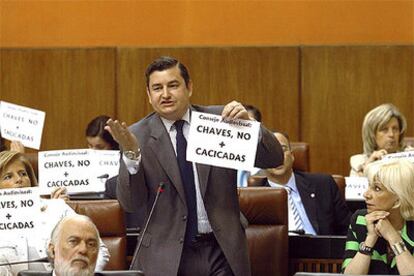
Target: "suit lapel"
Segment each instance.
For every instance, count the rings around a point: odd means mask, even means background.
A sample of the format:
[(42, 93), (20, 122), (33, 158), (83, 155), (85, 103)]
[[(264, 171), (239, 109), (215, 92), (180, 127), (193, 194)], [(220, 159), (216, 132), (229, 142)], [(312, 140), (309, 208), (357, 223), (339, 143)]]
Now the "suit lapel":
[(152, 118), (153, 121), (148, 125), (152, 126), (151, 128), (151, 138), (148, 144), (151, 148), (158, 161), (161, 165), (165, 172), (176, 189), (182, 201), (185, 203), (185, 197), (184, 190), (182, 182), (178, 165), (176, 161), (176, 157), (173, 146), (172, 146), (169, 134), (166, 130), (164, 125), (158, 115)]
[(294, 173), (297, 187), (306, 213), (313, 227), (317, 234), (319, 231), (319, 227), (317, 219), (317, 214), (316, 197), (315, 188), (307, 183), (305, 178), (300, 174), (296, 173)]

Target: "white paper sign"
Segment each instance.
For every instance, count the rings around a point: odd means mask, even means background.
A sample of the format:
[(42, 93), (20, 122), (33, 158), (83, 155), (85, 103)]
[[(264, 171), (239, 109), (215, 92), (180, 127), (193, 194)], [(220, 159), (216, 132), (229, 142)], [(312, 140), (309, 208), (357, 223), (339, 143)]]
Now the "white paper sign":
[(0, 110), (1, 132), (3, 138), (10, 140), (16, 140), (22, 142), (23, 145), (30, 148), (39, 149), (40, 147), (45, 117), (45, 112), (26, 107), (13, 104), (8, 102), (0, 101)]
[(400, 152), (384, 155), (382, 158), (382, 160), (401, 159), (406, 159), (411, 162), (414, 163), (414, 151), (409, 151), (405, 152)]
[(68, 194), (95, 192), (103, 192), (105, 189), (105, 181), (109, 178), (118, 174), (119, 168), (119, 151), (82, 149), (75, 150), (44, 151), (38, 153), (39, 186), (42, 194), (50, 194), (52, 190), (58, 187), (66, 187)]
[(368, 186), (368, 179), (365, 177), (357, 177), (354, 176), (350, 177), (345, 177), (346, 186), (345, 195), (346, 200), (364, 200), (363, 193), (367, 190)]
[(41, 226), (39, 222), (40, 220), (40, 211), (41, 207), (40, 202), (39, 189), (37, 188), (28, 188), (6, 189), (0, 190), (0, 235), (5, 236), (9, 235), (11, 236), (38, 231)]
[(227, 121), (220, 116), (211, 114), (196, 112), (192, 111), (192, 115), (187, 148), (187, 157), (188, 161), (228, 168), (250, 170), (254, 168), (258, 139), (260, 127), (260, 123), (255, 121), (237, 120)]

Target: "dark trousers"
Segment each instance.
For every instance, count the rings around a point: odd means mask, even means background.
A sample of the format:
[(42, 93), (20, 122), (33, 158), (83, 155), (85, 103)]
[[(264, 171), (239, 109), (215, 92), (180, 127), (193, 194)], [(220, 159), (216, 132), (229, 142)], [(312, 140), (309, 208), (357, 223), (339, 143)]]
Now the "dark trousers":
[(198, 235), (192, 243), (184, 246), (178, 272), (178, 276), (195, 276), (193, 275), (202, 276), (234, 276), (234, 275), (219, 245), (214, 237), (213, 233), (205, 235)]

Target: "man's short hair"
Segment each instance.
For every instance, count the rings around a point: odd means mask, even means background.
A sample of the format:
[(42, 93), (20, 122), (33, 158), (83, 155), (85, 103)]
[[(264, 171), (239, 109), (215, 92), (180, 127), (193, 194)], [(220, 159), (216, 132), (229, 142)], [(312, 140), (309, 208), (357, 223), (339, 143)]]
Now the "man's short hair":
[(146, 85), (149, 90), (149, 83), (150, 75), (155, 71), (162, 71), (178, 66), (180, 73), (184, 80), (187, 88), (190, 81), (190, 78), (189, 73), (185, 65), (181, 63), (176, 59), (172, 57), (166, 56), (161, 56), (152, 62), (147, 68), (145, 73), (146, 81)]

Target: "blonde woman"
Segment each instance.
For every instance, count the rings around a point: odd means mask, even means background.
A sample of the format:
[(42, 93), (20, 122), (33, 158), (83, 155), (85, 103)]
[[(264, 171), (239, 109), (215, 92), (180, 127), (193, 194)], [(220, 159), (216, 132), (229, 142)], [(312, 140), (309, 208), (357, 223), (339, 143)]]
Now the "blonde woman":
[(368, 164), (381, 159), (386, 154), (398, 152), (406, 150), (412, 150), (412, 148), (406, 148), (403, 141), (407, 126), (406, 118), (394, 105), (387, 103), (376, 107), (367, 113), (364, 119), (362, 127), (363, 153), (351, 156), (350, 161), (351, 169), (350, 176), (364, 176), (364, 169)]
[(406, 160), (401, 160), (382, 161), (373, 163), (367, 167), (367, 174), (369, 181), (369, 187), (364, 194), (367, 209), (356, 211), (351, 219), (351, 224), (348, 231), (344, 259), (342, 267), (345, 274), (359, 275), (364, 274), (382, 274), (403, 275), (414, 274), (414, 165)]
[[(64, 217), (76, 213), (61, 199), (66, 197), (61, 190), (55, 190), (51, 195), (52, 200), (43, 200), (42, 203), (41, 214), (42, 226), (44, 230), (40, 236), (30, 237), (29, 242), (29, 258), (33, 259), (46, 256), (45, 250), (45, 246), (56, 223)], [(4, 151), (0, 153), (0, 189), (15, 188), (21, 188), (37, 186), (37, 181), (32, 167), (29, 161), (21, 153), (14, 151)], [(110, 257), (108, 250), (105, 244), (101, 240), (98, 259), (96, 266), (96, 270), (103, 270)], [(37, 266), (33, 268), (38, 270), (42, 268)]]

